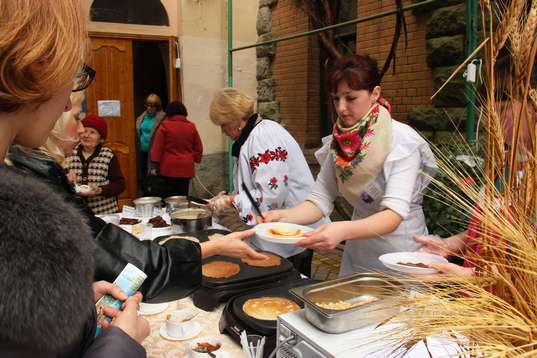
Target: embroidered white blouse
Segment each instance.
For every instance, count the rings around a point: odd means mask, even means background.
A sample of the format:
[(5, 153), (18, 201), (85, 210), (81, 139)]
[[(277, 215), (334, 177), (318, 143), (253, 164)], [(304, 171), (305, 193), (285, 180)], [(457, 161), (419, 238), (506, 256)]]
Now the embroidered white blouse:
[[(358, 272), (365, 272), (373, 270), (387, 271), (377, 257), (385, 253), (401, 251), (413, 251), (420, 246), (412, 239), (412, 235), (421, 235), (428, 234), (422, 209), (422, 199), (424, 190), (430, 182), (429, 176), (435, 174), (437, 167), (434, 156), (425, 140), (413, 129), (405, 124), (392, 120), (392, 143), (382, 171), (360, 196), (353, 199), (350, 203), (354, 208), (352, 220), (362, 219), (374, 214), (385, 208), (390, 208), (404, 219), (394, 232), (378, 237), (368, 239), (350, 240), (346, 242), (340, 272), (340, 276)], [(315, 154), (322, 166), (311, 195), (306, 199), (317, 205), (325, 215), (329, 215), (334, 207), (333, 203), (339, 193), (334, 163), (330, 151), (331, 137), (325, 137), (323, 141), (323, 147)]]
[[(301, 149), (298, 144), (288, 131), (274, 121), (265, 119), (256, 125), (241, 148), (239, 156), (234, 163), (234, 185), (238, 193), (235, 198), (235, 205), (238, 209), (244, 222), (249, 225), (256, 225), (256, 213), (245, 192), (241, 191), (241, 186), (243, 182), (259, 205), (262, 212), (277, 209), (290, 208), (304, 201), (310, 193), (314, 183), (313, 177)], [(249, 241), (260, 249), (274, 252), (284, 257), (292, 256), (304, 250), (293, 245), (276, 244), (254, 237)], [(323, 223), (328, 221), (324, 218)]]

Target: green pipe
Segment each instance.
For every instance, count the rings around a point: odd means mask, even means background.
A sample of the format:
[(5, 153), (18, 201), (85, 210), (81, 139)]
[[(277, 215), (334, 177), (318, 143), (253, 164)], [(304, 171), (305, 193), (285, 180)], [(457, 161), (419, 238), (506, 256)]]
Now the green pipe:
[[(466, 0), (466, 32), (467, 50), (466, 48), (467, 55), (470, 55), (475, 49), (477, 45), (477, 0)], [(475, 126), (476, 108), (475, 104), (476, 100), (476, 85), (472, 82), (466, 82), (465, 89), (465, 93), (467, 100), (466, 136), (467, 143), (471, 144), (475, 142)]]
[[(303, 37), (346, 26), (376, 19), (384, 17), (395, 14), (399, 11), (395, 9), (376, 14), (359, 18), (313, 30), (286, 36), (252, 44), (234, 48), (227, 51), (238, 51), (246, 49), (260, 46), (279, 42), (298, 38)], [(401, 11), (406, 11), (410, 10), (434, 3), (440, 0), (426, 0), (421, 2), (403, 7)]]
[[(228, 6), (227, 10), (228, 14), (228, 39), (227, 43), (228, 47), (227, 56), (227, 68), (228, 72), (227, 85), (229, 87), (233, 87), (233, 54), (232, 50), (233, 40), (233, 18), (232, 14), (233, 10), (232, 0), (228, 0)], [(233, 172), (232, 149), (232, 140), (228, 138), (228, 148), (227, 171), (227, 190), (230, 194), (233, 190)]]

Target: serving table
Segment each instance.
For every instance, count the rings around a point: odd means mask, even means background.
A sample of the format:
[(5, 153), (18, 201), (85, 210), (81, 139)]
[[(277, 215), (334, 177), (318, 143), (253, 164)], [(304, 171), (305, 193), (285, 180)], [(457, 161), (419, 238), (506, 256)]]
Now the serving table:
[(188, 357), (189, 343), (196, 338), (209, 336), (216, 337), (222, 341), (222, 349), (227, 353), (229, 357), (243, 357), (242, 348), (226, 335), (220, 334), (218, 328), (218, 324), (224, 305), (222, 305), (213, 311), (209, 312), (199, 310), (197, 315), (194, 320), (202, 326), (202, 331), (195, 337), (189, 340), (179, 341), (173, 341), (167, 340), (160, 335), (159, 331), (161, 326), (165, 324), (167, 314), (170, 314), (173, 310), (185, 308), (195, 308), (191, 299), (190, 297), (168, 303), (168, 308), (163, 312), (158, 314), (143, 316), (149, 321), (151, 329), (151, 334), (144, 340), (143, 345), (146, 349), (148, 358), (171, 358)]

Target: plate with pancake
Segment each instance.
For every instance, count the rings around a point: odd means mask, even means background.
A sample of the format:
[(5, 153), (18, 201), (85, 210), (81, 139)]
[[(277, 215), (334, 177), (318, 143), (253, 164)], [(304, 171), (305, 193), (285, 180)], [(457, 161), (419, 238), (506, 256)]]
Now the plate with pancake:
[(415, 274), (433, 274), (439, 271), (427, 265), (431, 263), (448, 263), (448, 260), (441, 256), (428, 253), (418, 252), (395, 252), (386, 254), (380, 256), (379, 259), (385, 266), (393, 270), (406, 273)]
[(274, 222), (272, 223), (265, 223), (257, 225), (254, 228), (257, 236), (267, 241), (282, 244), (295, 244), (300, 240), (304, 239), (303, 234), (312, 231), (313, 229), (309, 227), (290, 223)]

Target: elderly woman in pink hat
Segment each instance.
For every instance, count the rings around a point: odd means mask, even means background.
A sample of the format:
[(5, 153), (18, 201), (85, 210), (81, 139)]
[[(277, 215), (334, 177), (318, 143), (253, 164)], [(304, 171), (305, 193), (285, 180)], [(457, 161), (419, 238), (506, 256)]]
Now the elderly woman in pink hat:
[(68, 163), (67, 167), (75, 172), (78, 186), (80, 195), (86, 197), (89, 207), (93, 210), (94, 214), (106, 214), (118, 212), (117, 196), (125, 189), (125, 181), (120, 168), (118, 160), (111, 149), (103, 145), (106, 138), (108, 129), (105, 120), (97, 115), (90, 114), (81, 121), (84, 127), (84, 132), (80, 138), (80, 143), (75, 149), (73, 154), (67, 159)]

